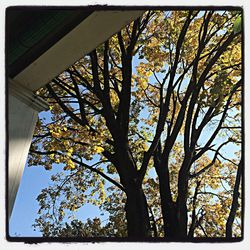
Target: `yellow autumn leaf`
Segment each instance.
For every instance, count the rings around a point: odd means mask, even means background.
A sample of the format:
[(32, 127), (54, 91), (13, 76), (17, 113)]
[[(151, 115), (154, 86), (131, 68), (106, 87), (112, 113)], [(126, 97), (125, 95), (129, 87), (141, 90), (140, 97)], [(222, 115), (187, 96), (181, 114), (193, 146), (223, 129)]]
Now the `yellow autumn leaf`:
[(104, 148), (100, 146), (94, 146), (94, 148), (93, 148), (96, 153), (102, 153), (104, 150)]
[(71, 157), (72, 155), (72, 153), (70, 152), (65, 153), (67, 154), (67, 156)]
[(144, 89), (145, 90), (148, 86), (147, 81), (143, 79), (141, 82), (141, 86), (143, 90)]
[(60, 134), (55, 132), (53, 132), (51, 133), (53, 137), (58, 138), (60, 138)]

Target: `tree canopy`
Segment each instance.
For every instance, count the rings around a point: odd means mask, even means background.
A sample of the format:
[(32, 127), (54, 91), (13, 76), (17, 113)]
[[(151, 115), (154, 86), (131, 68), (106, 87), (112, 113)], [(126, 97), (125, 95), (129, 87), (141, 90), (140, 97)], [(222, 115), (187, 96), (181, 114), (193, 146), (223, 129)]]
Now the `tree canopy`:
[[(146, 11), (140, 18), (125, 27), (103, 44), (70, 67), (36, 93), (50, 102), (50, 118), (38, 120), (29, 156), (29, 166), (44, 166), (47, 171), (63, 163), (64, 171), (51, 177), (52, 184), (44, 189), (38, 197), (40, 208), (35, 225), (46, 236), (77, 237), (164, 237), (169, 240), (180, 240), (201, 237), (225, 237), (229, 238), (242, 236), (242, 174), (243, 170), (242, 149), (242, 44), (240, 11), (191, 10), (161, 11)], [(106, 223), (102, 223), (99, 217), (85, 222), (68, 218), (68, 211), (74, 211), (82, 207), (86, 202), (100, 207), (108, 215)]]

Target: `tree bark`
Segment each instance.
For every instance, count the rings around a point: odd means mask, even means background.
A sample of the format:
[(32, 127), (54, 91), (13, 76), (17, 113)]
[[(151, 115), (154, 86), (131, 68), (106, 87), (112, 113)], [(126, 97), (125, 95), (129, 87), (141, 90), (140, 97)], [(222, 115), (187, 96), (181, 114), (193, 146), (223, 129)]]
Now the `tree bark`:
[(186, 202), (187, 202), (188, 187), (189, 169), (190, 169), (192, 156), (190, 152), (186, 153), (186, 154), (181, 167), (178, 178), (178, 197), (176, 202), (177, 206), (176, 210), (177, 212), (177, 217), (179, 234), (179, 238), (182, 239), (187, 239), (187, 227), (188, 221), (187, 210), (187, 206)]
[(172, 201), (169, 184), (167, 181), (169, 179), (166, 172), (165, 168), (161, 170), (163, 171), (158, 171), (159, 183), (160, 191), (161, 203), (161, 207), (164, 225), (164, 237), (170, 240), (177, 240), (178, 238), (178, 229), (177, 225), (178, 225), (177, 221), (176, 206), (175, 202)]
[(161, 144), (158, 144), (158, 146), (157, 150), (154, 154), (154, 164), (159, 180), (159, 184), (161, 203), (161, 207), (163, 219), (164, 237), (169, 240), (177, 240), (178, 238), (178, 227), (176, 208), (176, 203), (173, 201), (172, 196), (170, 185), (169, 173), (168, 166), (168, 157), (165, 157), (165, 160), (162, 159), (161, 150)]
[(182, 182), (177, 186), (179, 186), (177, 202), (176, 201), (177, 205), (176, 211), (177, 213), (178, 232), (180, 240), (181, 239), (186, 239), (187, 237), (187, 220), (188, 222), (187, 213), (187, 207), (186, 203), (187, 199), (187, 180), (182, 180)]
[(141, 187), (139, 187), (136, 183), (132, 183), (128, 189), (126, 189), (127, 199), (125, 209), (126, 213), (127, 225), (128, 233), (128, 237), (137, 238), (142, 238), (151, 237), (150, 222), (146, 198)]
[(128, 149), (128, 144), (120, 139), (120, 143), (116, 145), (116, 155), (117, 169), (123, 186), (127, 197), (125, 208), (127, 224), (128, 237), (135, 238), (144, 238), (152, 236), (150, 228), (150, 219), (147, 202), (145, 195), (142, 188), (142, 181), (139, 177), (136, 165), (131, 154)]
[(231, 208), (228, 219), (227, 218), (226, 229), (226, 237), (228, 238), (232, 238), (232, 228), (234, 220), (235, 219), (237, 210), (239, 206), (238, 202), (239, 194), (240, 183), (243, 169), (243, 164), (242, 160), (241, 160), (238, 166), (236, 177), (233, 194), (233, 199)]

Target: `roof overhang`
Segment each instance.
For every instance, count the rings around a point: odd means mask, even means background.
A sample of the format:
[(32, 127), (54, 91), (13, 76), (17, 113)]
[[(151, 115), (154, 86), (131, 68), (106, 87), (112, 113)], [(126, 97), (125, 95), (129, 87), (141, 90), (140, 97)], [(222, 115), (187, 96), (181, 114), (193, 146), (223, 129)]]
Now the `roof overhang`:
[(99, 10), (88, 14), (85, 13), (84, 19), (80, 22), (66, 34), (48, 48), (42, 54), (14, 76), (13, 79), (29, 89), (35, 91), (50, 81), (75, 62), (91, 51), (121, 29), (123, 27), (143, 14), (144, 11), (130, 10)]
[(61, 9), (49, 7), (24, 7), (9, 7), (6, 11), (6, 44), (8, 71), (8, 76), (12, 78), (19, 73), (52, 46), (81, 22), (94, 12), (86, 8), (84, 9), (77, 9), (65, 8)]

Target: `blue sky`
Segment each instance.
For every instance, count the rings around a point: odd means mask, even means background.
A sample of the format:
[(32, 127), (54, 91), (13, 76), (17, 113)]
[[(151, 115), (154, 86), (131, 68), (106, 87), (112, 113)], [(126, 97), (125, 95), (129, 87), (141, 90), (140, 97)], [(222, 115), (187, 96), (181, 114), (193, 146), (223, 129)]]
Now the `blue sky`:
[[(11, 218), (9, 224), (9, 232), (10, 236), (35, 237), (43, 236), (40, 232), (34, 230), (32, 225), (37, 217), (37, 212), (39, 208), (38, 203), (36, 200), (37, 197), (40, 193), (43, 188), (47, 187), (50, 180), (51, 175), (55, 174), (61, 171), (62, 167), (53, 168), (49, 171), (47, 171), (42, 167), (28, 167), (26, 164), (22, 179), (19, 188), (16, 199)], [(93, 218), (100, 215), (99, 209), (92, 205), (88, 204), (79, 209), (79, 210), (75, 215), (83, 221), (84, 221), (88, 218)]]
[(56, 170), (48, 171), (41, 167), (28, 167), (26, 164), (21, 183), (17, 195), (11, 218), (10, 217), (9, 230), (10, 236), (41, 236), (40, 232), (34, 232), (32, 226), (31, 226), (35, 219), (37, 215), (38, 208), (38, 204), (35, 199), (39, 194), (42, 188), (44, 188), (48, 185), (48, 181), (52, 172), (56, 173)]

